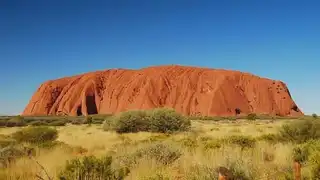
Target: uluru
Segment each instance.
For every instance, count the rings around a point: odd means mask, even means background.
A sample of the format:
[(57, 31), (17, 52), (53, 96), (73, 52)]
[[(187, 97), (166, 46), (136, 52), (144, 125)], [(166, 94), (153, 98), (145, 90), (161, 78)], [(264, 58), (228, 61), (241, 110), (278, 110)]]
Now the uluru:
[(26, 116), (45, 115), (68, 115), (72, 116), (94, 114), (112, 114), (124, 111), (138, 109), (150, 109), (160, 107), (168, 107), (173, 108), (178, 112), (187, 115), (218, 116), (231, 116), (239, 114), (247, 114), (252, 113), (285, 116), (298, 116), (303, 114), (292, 98), (285, 82), (260, 77), (253, 74), (237, 71), (173, 65), (166, 66), (157, 66), (144, 68), (136, 70), (130, 69), (111, 69), (87, 73), (79, 75), (52, 80), (45, 82), (38, 88), (25, 108), (22, 114)]

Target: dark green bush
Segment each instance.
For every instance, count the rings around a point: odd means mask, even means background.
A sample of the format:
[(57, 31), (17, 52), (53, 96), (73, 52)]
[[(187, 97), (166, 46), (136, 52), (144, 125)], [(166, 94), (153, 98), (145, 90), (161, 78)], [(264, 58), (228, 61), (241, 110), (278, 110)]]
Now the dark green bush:
[(86, 156), (82, 159), (76, 159), (69, 161), (67, 161), (65, 168), (59, 173), (58, 178), (61, 180), (95, 180), (100, 179), (100, 180), (104, 179), (109, 180), (122, 180), (127, 176), (129, 172), (129, 168), (124, 168), (116, 169), (112, 168), (112, 157), (110, 156), (106, 156), (102, 158), (99, 159), (94, 156)]
[(58, 131), (55, 129), (48, 127), (43, 127), (39, 126), (41, 127), (28, 127), (14, 133), (13, 133), (12, 137), (19, 142), (26, 142), (36, 144), (38, 144), (53, 141), (57, 139), (58, 135)]
[(8, 119), (6, 126), (9, 127), (23, 126), (27, 125), (26, 124), (23, 117), (19, 116), (17, 116), (13, 118), (9, 120)]
[(277, 142), (282, 142), (282, 141), (281, 137), (277, 134), (264, 134), (260, 136), (256, 139), (259, 140), (260, 140), (268, 142), (272, 144), (279, 143)]
[(205, 150), (214, 149), (218, 149), (222, 147), (222, 143), (218, 140), (217, 139), (213, 139), (211, 140), (205, 141), (204, 144), (204, 148)]
[(309, 140), (316, 139), (320, 139), (320, 121), (312, 120), (299, 120), (292, 122), (293, 123), (283, 125), (280, 130), (280, 136), (283, 140), (292, 142), (297, 143), (303, 143)]
[(153, 144), (149, 146), (138, 150), (134, 155), (138, 157), (143, 157), (152, 158), (165, 165), (171, 164), (172, 163), (179, 158), (182, 154), (179, 150), (172, 147), (166, 144), (160, 143), (156, 143), (158, 144)]
[(251, 136), (236, 135), (232, 135), (232, 136), (227, 137), (224, 139), (222, 140), (225, 141), (227, 143), (234, 144), (240, 146), (242, 149), (247, 148), (253, 148), (255, 146), (256, 140), (256, 139), (251, 137)]
[(5, 119), (1, 119), (0, 122), (0, 127), (5, 127), (7, 125), (7, 121), (9, 121)]
[(144, 131), (154, 132), (169, 133), (179, 131), (184, 131), (189, 130), (191, 125), (191, 121), (178, 113), (171, 109), (163, 108), (156, 109), (147, 111), (142, 111), (136, 110), (124, 112), (117, 115), (112, 118), (107, 118), (104, 123), (104, 130), (114, 130), (119, 133), (124, 133)]
[(13, 139), (9, 137), (2, 135), (0, 135), (0, 149), (3, 148), (8, 147), (6, 146), (11, 146), (16, 144), (16, 141)]
[(20, 146), (16, 145), (9, 145), (5, 147), (0, 149), (0, 166), (1, 168), (5, 168), (9, 166), (9, 165), (13, 163), (18, 159), (24, 156), (31, 156), (35, 155), (35, 151), (33, 148)]
[(85, 124), (91, 125), (93, 122), (93, 117), (89, 116), (86, 116), (84, 123)]
[(28, 125), (35, 126), (42, 126), (47, 125), (49, 124), (41, 120), (34, 120), (36, 121), (32, 121), (28, 123)]
[(247, 119), (250, 120), (255, 120), (259, 117), (254, 113), (251, 113), (247, 115)]
[(65, 126), (67, 122), (64, 120), (58, 120), (48, 123), (49, 126)]
[(133, 110), (131, 111), (123, 112), (113, 118), (113, 122), (111, 124), (113, 125), (112, 129), (119, 133), (139, 132), (140, 131), (148, 131), (149, 122), (149, 118), (147, 117), (147, 113), (144, 111)]
[(198, 147), (198, 144), (196, 139), (194, 139), (196, 138), (186, 137), (181, 139), (177, 142), (181, 143), (181, 145), (182, 145), (189, 148), (194, 148)]
[(160, 132), (162, 133), (180, 131), (186, 131), (190, 129), (191, 125), (191, 121), (175, 111), (175, 110), (167, 108), (158, 108), (148, 112), (150, 113), (149, 118), (150, 116), (150, 131), (153, 132)]
[(71, 121), (71, 124), (75, 125), (79, 125), (84, 124), (84, 121), (83, 120), (75, 119)]
[(312, 117), (315, 119), (319, 118), (318, 117), (318, 115), (314, 113), (313, 115), (312, 113)]

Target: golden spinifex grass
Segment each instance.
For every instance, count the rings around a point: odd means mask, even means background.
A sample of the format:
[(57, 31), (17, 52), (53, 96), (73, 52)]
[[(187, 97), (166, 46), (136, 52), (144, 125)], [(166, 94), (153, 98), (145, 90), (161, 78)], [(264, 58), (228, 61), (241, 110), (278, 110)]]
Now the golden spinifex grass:
[[(99, 158), (108, 154), (113, 157), (112, 167), (128, 167), (130, 172), (125, 179), (185, 179), (189, 180), (218, 179), (217, 167), (227, 167), (233, 174), (243, 179), (283, 179), (292, 177), (293, 149), (295, 145), (291, 143), (269, 142), (260, 137), (264, 135), (277, 134), (281, 125), (293, 120), (265, 121), (261, 120), (257, 121), (252, 121), (240, 120), (238, 121), (223, 121), (219, 122), (209, 121), (192, 121), (192, 127), (190, 131), (177, 133), (168, 135), (167, 134), (144, 132), (121, 134), (103, 130), (101, 125), (69, 125), (61, 127), (54, 127), (59, 131), (58, 141), (65, 143), (67, 146), (58, 145), (52, 148), (36, 148), (36, 153), (35, 158), (46, 170), (50, 177), (58, 180), (58, 174), (63, 170), (67, 160), (69, 160), (80, 157), (93, 155)], [(32, 180), (37, 176), (45, 177), (45, 173), (31, 158), (25, 157), (19, 159), (8, 167), (0, 169), (0, 178)], [(20, 129), (20, 127), (13, 128), (4, 128), (0, 130), (0, 134), (8, 135)], [(302, 166), (302, 173), (305, 177), (309, 176), (311, 166)], [(68, 146), (73, 147), (72, 152)]]

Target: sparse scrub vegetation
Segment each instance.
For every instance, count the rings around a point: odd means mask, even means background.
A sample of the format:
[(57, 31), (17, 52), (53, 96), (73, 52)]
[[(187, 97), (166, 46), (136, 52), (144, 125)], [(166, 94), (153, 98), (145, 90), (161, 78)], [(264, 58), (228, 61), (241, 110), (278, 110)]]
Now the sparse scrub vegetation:
[(318, 139), (320, 138), (320, 121), (310, 120), (299, 120), (292, 122), (293, 123), (283, 125), (281, 129), (280, 130), (280, 136), (283, 140), (292, 142), (297, 143), (303, 143), (309, 140)]
[[(230, 121), (230, 117), (211, 120), (199, 121), (184, 117), (169, 109), (157, 109), (146, 111), (131, 111), (112, 116), (92, 115), (85, 117), (24, 117), (23, 123), (32, 127), (0, 128), (0, 165), (0, 179), (36, 179), (40, 176), (47, 180), (45, 170), (52, 179), (138, 179), (184, 179), (189, 180), (208, 179), (218, 179), (218, 169), (222, 167), (227, 168), (234, 179), (293, 179), (292, 164), (294, 160), (302, 163), (302, 179), (319, 179), (320, 163), (319, 122), (310, 116), (302, 120), (278, 120), (262, 121), (258, 120), (253, 122), (245, 117), (235, 117), (236, 121)], [(94, 122), (104, 120), (103, 127), (97, 126)], [(1, 120), (5, 126), (12, 117)], [(60, 122), (65, 125), (51, 127), (55, 123)], [(44, 167), (43, 169), (36, 165), (35, 160)], [(28, 158), (28, 153), (32, 155), (32, 159)], [(77, 126), (69, 124), (78, 122)], [(88, 117), (92, 121), (88, 123)], [(257, 131), (258, 127), (262, 131)]]
[(253, 113), (251, 113), (247, 115), (247, 119), (250, 120), (254, 121), (255, 120), (258, 118), (257, 114)]
[(82, 159), (74, 159), (66, 163), (64, 170), (61, 171), (58, 176), (60, 180), (71, 180), (78, 179), (97, 180), (101, 179), (118, 180), (122, 180), (126, 177), (129, 172), (129, 169), (125, 168), (115, 169), (112, 167), (112, 156), (106, 156), (101, 158), (97, 158), (94, 156), (86, 156)]
[(38, 144), (55, 141), (57, 139), (58, 135), (58, 131), (55, 129), (48, 127), (28, 127), (16, 132), (11, 136), (17, 141), (20, 142), (24, 142), (34, 144)]

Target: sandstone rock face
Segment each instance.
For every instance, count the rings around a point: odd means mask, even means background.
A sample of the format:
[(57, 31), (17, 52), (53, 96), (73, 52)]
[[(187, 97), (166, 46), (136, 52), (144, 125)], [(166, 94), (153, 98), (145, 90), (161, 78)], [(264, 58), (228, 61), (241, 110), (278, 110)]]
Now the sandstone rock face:
[(297, 116), (303, 114), (292, 99), (289, 91), (286, 85), (282, 82), (259, 77), (251, 74), (236, 71), (180, 66), (171, 65), (173, 66), (164, 66), (150, 67), (138, 70), (118, 69), (113, 69), (95, 72), (48, 81), (42, 84), (35, 93), (26, 107), (22, 115), (71, 115), (106, 114), (117, 113), (123, 111), (135, 109), (150, 109), (158, 107), (170, 107), (181, 113), (190, 115), (226, 116), (251, 113), (288, 116)]

